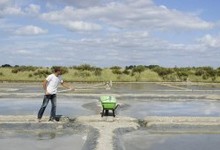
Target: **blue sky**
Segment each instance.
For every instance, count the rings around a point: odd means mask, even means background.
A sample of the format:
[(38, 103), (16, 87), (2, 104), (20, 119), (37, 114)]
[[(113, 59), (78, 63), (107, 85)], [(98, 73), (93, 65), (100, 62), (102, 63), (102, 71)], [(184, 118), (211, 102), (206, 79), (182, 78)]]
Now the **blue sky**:
[(0, 0), (0, 64), (46, 66), (62, 65), (67, 66), (79, 65), (86, 63), (101, 67), (135, 65), (148, 65), (155, 64), (167, 67), (172, 67), (177, 66), (181, 67), (190, 66), (205, 66), (220, 67), (220, 19), (218, 6), (220, 6), (220, 1), (198, 0), (119, 0), (32, 0)]

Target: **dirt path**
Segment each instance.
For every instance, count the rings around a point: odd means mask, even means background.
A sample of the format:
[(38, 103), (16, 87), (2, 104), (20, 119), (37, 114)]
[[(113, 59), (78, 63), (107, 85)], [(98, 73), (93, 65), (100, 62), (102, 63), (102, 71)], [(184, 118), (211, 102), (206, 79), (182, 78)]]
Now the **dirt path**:
[(113, 139), (114, 135), (113, 131), (116, 129), (121, 128), (125, 128), (130, 127), (136, 129), (139, 127), (138, 121), (136, 119), (128, 117), (115, 117), (117, 118), (109, 117), (105, 117), (101, 118), (100, 115), (95, 115), (93, 116), (88, 116), (78, 117), (76, 121), (81, 124), (88, 125), (93, 127), (99, 130), (99, 133), (100, 135), (97, 142), (96, 150), (113, 150)]

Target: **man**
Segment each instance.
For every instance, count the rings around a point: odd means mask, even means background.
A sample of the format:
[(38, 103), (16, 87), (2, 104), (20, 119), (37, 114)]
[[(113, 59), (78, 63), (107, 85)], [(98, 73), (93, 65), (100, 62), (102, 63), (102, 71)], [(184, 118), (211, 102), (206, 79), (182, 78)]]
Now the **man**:
[(43, 83), (43, 88), (45, 92), (45, 93), (44, 97), (43, 102), (40, 109), (38, 113), (38, 122), (41, 122), (41, 119), (46, 108), (49, 102), (50, 100), (52, 105), (51, 110), (50, 117), (49, 121), (55, 121), (56, 111), (56, 97), (58, 85), (61, 83), (62, 86), (71, 90), (74, 90), (69, 85), (65, 84), (64, 83), (61, 76), (62, 73), (61, 68), (58, 67), (54, 69), (54, 73), (48, 76)]

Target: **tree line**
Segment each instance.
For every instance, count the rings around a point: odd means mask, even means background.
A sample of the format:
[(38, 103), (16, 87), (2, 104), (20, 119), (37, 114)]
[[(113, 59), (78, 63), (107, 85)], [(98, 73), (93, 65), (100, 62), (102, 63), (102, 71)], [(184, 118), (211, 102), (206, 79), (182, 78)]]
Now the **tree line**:
[[(11, 68), (11, 73), (17, 74), (16, 73), (27, 71), (30, 72), (29, 77), (35, 76), (44, 77), (45, 77), (52, 72), (55, 67), (61, 67), (63, 74), (64, 74), (68, 73), (70, 69), (78, 70), (76, 71), (74, 75), (79, 76), (88, 77), (92, 75), (97, 76), (101, 76), (104, 69), (109, 69), (115, 75), (119, 76), (123, 75), (132, 76), (130, 77), (137, 75), (141, 76), (141, 74), (147, 70), (157, 73), (159, 77), (160, 77), (165, 81), (187, 81), (189, 78), (189, 76), (194, 76), (199, 77), (204, 80), (208, 80), (209, 79), (212, 81), (216, 81), (217, 78), (220, 77), (220, 67), (218, 68), (214, 68), (209, 66), (199, 67), (174, 67), (172, 68), (164, 67), (157, 65), (133, 65), (122, 67), (118, 66), (114, 66), (107, 68), (102, 68), (94, 66), (88, 64), (84, 64), (77, 66), (72, 66), (68, 67), (62, 66), (54, 66), (50, 68), (48, 67), (25, 66), (20, 66), (18, 65), (12, 66), (9, 64), (5, 64), (0, 67), (3, 68)], [(1, 76), (5, 75), (2, 73), (0, 73), (0, 77)]]

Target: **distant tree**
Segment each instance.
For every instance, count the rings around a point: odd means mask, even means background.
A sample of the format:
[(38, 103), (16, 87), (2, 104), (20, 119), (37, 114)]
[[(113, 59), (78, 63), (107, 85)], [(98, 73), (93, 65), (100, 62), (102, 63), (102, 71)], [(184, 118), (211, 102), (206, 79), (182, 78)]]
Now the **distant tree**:
[(17, 67), (14, 67), (11, 72), (14, 73), (22, 72), (27, 71), (33, 71), (37, 70), (37, 67), (29, 66), (21, 66)]
[(153, 71), (155, 72), (164, 79), (165, 77), (175, 72), (174, 71), (172, 68), (156, 67), (158, 68), (154, 68)]
[(102, 69), (100, 68), (95, 68), (94, 74), (96, 75), (94, 76), (101, 76), (102, 72)]
[(132, 69), (133, 74), (134, 73), (140, 73), (144, 71), (145, 71), (146, 68), (144, 67), (146, 66), (140, 65), (137, 66)]
[(205, 74), (206, 72), (203, 70), (202, 69), (198, 69), (197, 71), (196, 69), (195, 75), (197, 76), (201, 76)]
[(219, 67), (216, 71), (217, 76), (220, 76), (220, 69)]
[(195, 73), (196, 76), (202, 76), (203, 79), (206, 80), (210, 77), (213, 79), (211, 80), (215, 80), (216, 78), (217, 75), (218, 77), (218, 70), (213, 69), (215, 68), (209, 67), (199, 67), (194, 70), (196, 70)]
[(118, 75), (122, 74), (122, 71), (119, 69), (113, 69), (112, 72), (113, 74), (117, 74)]
[(83, 65), (75, 66), (74, 65), (74, 69), (83, 71), (87, 70), (88, 71), (95, 71), (96, 67), (94, 67), (88, 64), (81, 64)]
[(150, 66), (145, 66), (146, 68), (151, 69), (157, 68), (161, 66), (157, 65), (148, 65)]
[(123, 69), (125, 70), (121, 73), (128, 75), (130, 74), (130, 71), (127, 69)]
[(0, 67), (13, 67), (9, 64), (5, 64)]
[(146, 66), (140, 65), (136, 66), (132, 69), (131, 77), (132, 76), (134, 76), (136, 81), (140, 81), (141, 77), (141, 73), (145, 71), (146, 68), (144, 67)]
[(122, 70), (121, 72), (122, 68), (119, 66), (114, 66), (109, 69), (111, 69), (113, 74), (117, 74), (118, 75), (122, 74)]
[(186, 81), (189, 75), (187, 72), (182, 70), (183, 71), (178, 71), (177, 74), (180, 80), (182, 81)]
[(114, 67), (110, 67), (110, 69), (114, 70), (118, 70), (123, 69), (119, 66), (112, 66)]
[(135, 65), (129, 65), (131, 66), (126, 66), (125, 68), (126, 70), (130, 70), (136, 67)]

